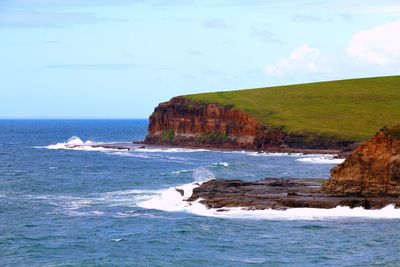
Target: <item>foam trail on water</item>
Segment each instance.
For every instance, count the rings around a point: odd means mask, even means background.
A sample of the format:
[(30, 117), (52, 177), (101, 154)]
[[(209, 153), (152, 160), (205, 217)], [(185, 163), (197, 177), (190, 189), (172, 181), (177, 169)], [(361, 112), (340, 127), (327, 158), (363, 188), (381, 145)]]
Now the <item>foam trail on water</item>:
[(108, 207), (128, 207), (132, 208), (136, 207), (137, 201), (145, 198), (158, 192), (154, 190), (140, 189), (127, 189), (129, 190), (124, 190), (99, 193), (94, 193), (86, 196), (62, 195), (26, 195), (30, 200), (39, 201), (43, 201), (54, 206), (54, 212), (58, 212), (73, 216), (102, 216), (106, 214), (113, 216), (126, 217), (137, 216), (132, 209), (126, 211), (114, 213), (110, 213), (104, 209)]
[(211, 150), (203, 149), (199, 149), (181, 148), (141, 148), (134, 150), (138, 152), (149, 153), (185, 153), (204, 152), (208, 152)]
[[(245, 150), (239, 151), (236, 150), (232, 151), (221, 151), (222, 153), (229, 154), (240, 154), (252, 156), (261, 157), (279, 157), (284, 156), (297, 157), (304, 156), (304, 154), (302, 153), (295, 153), (277, 152), (270, 152), (272, 153), (266, 152), (261, 152), (263, 153), (252, 151), (243, 151)], [(313, 154), (316, 155), (320, 155), (318, 154)]]
[(172, 171), (171, 174), (177, 175), (183, 173), (193, 172), (195, 170), (189, 169), (182, 169), (184, 170)]
[(343, 159), (339, 159), (335, 158), (332, 156), (321, 156), (317, 157), (312, 157), (300, 158), (296, 160), (304, 163), (323, 164), (340, 164), (345, 160)]

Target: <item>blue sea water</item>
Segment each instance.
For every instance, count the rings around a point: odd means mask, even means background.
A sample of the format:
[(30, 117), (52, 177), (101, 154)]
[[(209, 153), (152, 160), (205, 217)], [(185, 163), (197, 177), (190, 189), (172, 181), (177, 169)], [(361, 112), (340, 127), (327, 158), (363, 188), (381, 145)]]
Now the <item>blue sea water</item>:
[(0, 266), (362, 266), (375, 265), (400, 266), (400, 226), (398, 212), (390, 208), (384, 211), (347, 210), (342, 208), (326, 211), (303, 209), (276, 212), (268, 211), (263, 212), (235, 210), (223, 214), (206, 209), (199, 204), (187, 205), (174, 188), (191, 188), (193, 182), (216, 178), (237, 178), (249, 180), (267, 177), (278, 177), (327, 178), (335, 162), (323, 155), (261, 155), (251, 152), (145, 148), (138, 151), (124, 151), (101, 149), (65, 149), (65, 143), (75, 135), (84, 141), (101, 142), (113, 142), (141, 140), (146, 136), (147, 120), (0, 120)]

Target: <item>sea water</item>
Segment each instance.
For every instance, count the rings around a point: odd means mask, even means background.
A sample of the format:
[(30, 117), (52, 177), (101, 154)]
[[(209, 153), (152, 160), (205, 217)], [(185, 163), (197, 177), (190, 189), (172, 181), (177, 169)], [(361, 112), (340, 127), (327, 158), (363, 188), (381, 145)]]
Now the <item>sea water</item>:
[[(190, 204), (183, 200), (189, 196), (195, 184), (212, 179), (230, 178), (251, 180), (269, 177), (328, 178), (330, 169), (341, 161), (327, 155), (278, 154), (261, 154), (245, 151), (224, 151), (201, 149), (147, 147), (133, 151), (90, 147), (92, 143), (143, 140), (146, 134), (148, 120), (1, 120), (0, 125), (0, 266), (331, 266), (400, 265), (400, 212), (391, 206), (375, 211), (342, 207), (328, 210), (314, 209), (302, 209), (251, 211), (236, 208), (223, 212), (208, 209), (198, 203)], [(184, 197), (174, 189), (184, 189)], [(71, 144), (80, 144), (78, 148), (70, 148)]]

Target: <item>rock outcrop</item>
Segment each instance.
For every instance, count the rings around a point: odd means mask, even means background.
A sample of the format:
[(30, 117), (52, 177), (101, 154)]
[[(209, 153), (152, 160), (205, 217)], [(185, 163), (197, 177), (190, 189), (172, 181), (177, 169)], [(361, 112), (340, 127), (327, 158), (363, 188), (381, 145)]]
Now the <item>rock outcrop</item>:
[(252, 209), (281, 209), (297, 207), (324, 208), (332, 208), (339, 205), (353, 207), (362, 207), (368, 209), (379, 209), (392, 203), (396, 207), (400, 207), (400, 125), (395, 127), (382, 129), (369, 141), (358, 146), (346, 159), (343, 163), (332, 169), (330, 179), (322, 184), (321, 180), (310, 179), (304, 180), (266, 179), (255, 181), (229, 180), (212, 180), (202, 184), (195, 188), (192, 195), (187, 201), (196, 201), (200, 198), (200, 202), (211, 208), (238, 207), (246, 207)]
[(323, 185), (323, 191), (328, 193), (342, 195), (351, 195), (374, 196), (383, 195), (400, 196), (400, 126), (396, 126), (391, 128), (385, 128), (381, 130), (369, 141), (359, 146), (348, 156), (344, 162), (331, 170), (331, 178)]
[(338, 206), (361, 207), (368, 209), (380, 209), (390, 204), (394, 204), (397, 208), (400, 204), (400, 198), (388, 196), (372, 197), (345, 195), (338, 196), (327, 193), (321, 192), (320, 187), (323, 179), (308, 179), (304, 180), (294, 179), (263, 179), (255, 181), (229, 180), (211, 180), (202, 184), (193, 190), (193, 194), (187, 201), (194, 201), (198, 200), (209, 208), (215, 208), (224, 211), (224, 208), (237, 207), (241, 207), (249, 209), (278, 209), (297, 208), (301, 207), (306, 208), (333, 208)]
[(331, 138), (314, 133), (294, 133), (285, 131), (283, 127), (271, 127), (262, 124), (255, 118), (230, 105), (220, 106), (222, 105), (197, 102), (184, 97), (175, 97), (169, 101), (158, 105), (151, 116), (145, 143), (149, 144), (203, 147), (236, 148), (256, 150), (283, 151), (292, 152), (292, 149), (340, 149), (352, 143), (351, 141), (347, 141), (335, 140)]
[(159, 104), (155, 109), (150, 119), (148, 134), (144, 143), (155, 144), (170, 144), (174, 145), (205, 146), (211, 146), (229, 148), (243, 148), (252, 149), (256, 146), (263, 132), (263, 127), (255, 119), (240, 111), (229, 106), (220, 106), (216, 104), (205, 104), (189, 100), (182, 97), (176, 97), (167, 102)]

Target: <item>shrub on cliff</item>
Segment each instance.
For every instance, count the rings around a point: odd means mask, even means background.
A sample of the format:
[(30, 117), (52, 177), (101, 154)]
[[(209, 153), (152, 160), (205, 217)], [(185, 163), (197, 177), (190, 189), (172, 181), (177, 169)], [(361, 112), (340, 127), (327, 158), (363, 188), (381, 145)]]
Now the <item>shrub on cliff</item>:
[(203, 133), (195, 138), (196, 141), (204, 144), (217, 143), (221, 143), (225, 142), (229, 140), (229, 138), (226, 134), (219, 132), (205, 132), (207, 133)]
[(163, 131), (161, 134), (161, 140), (164, 142), (169, 142), (173, 141), (173, 140), (175, 136), (175, 134), (173, 130), (171, 129), (170, 129)]
[(386, 134), (384, 135), (400, 138), (400, 124), (397, 124), (390, 127), (386, 127), (388, 126), (383, 127), (382, 131)]

